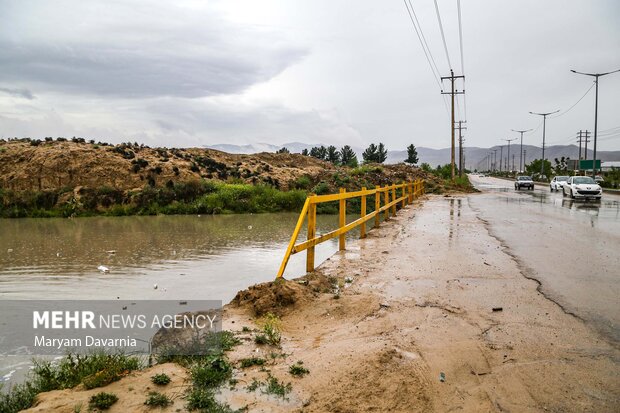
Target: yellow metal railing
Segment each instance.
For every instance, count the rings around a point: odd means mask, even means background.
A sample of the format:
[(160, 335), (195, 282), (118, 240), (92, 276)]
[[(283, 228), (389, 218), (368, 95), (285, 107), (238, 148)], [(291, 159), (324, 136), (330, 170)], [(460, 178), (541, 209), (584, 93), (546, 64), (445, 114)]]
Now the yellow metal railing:
[[(424, 193), (424, 184), (422, 180), (417, 180), (413, 182), (389, 185), (384, 187), (379, 186), (369, 190), (364, 187), (361, 191), (347, 192), (343, 187), (338, 194), (318, 195), (311, 194), (306, 199), (277, 275), (278, 278), (283, 276), (291, 255), (307, 250), (306, 271), (311, 273), (314, 269), (315, 254), (314, 247), (318, 244), (339, 236), (339, 250), (345, 250), (345, 233), (360, 225), (360, 238), (366, 238), (366, 222), (374, 218), (374, 228), (379, 228), (381, 213), (385, 214), (383, 219), (388, 220), (390, 215), (395, 216), (398, 204), (402, 208)], [(339, 201), (339, 228), (316, 237), (316, 210), (318, 204)], [(351, 223), (346, 224), (346, 203), (347, 199), (357, 198), (361, 198), (360, 217)], [(307, 216), (307, 240), (300, 243), (295, 244)], [(367, 197), (371, 195), (375, 195), (375, 207), (373, 212), (367, 214)], [(397, 198), (397, 191), (401, 193)]]

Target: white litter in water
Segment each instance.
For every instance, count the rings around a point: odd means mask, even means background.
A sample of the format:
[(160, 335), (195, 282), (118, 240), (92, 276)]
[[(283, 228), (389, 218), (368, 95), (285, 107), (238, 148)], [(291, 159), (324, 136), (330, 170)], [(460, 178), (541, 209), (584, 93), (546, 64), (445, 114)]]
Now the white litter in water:
[(11, 371), (3, 376), (2, 377), (0, 380), (0, 382), (5, 382), (9, 380), (10, 380), (11, 376), (17, 371), (15, 370), (11, 370)]
[(107, 273), (109, 272), (109, 268), (102, 265), (101, 265), (97, 267), (98, 270), (103, 273)]
[(14, 249), (10, 248), (6, 251), (9, 253), (13, 252), (13, 250)]
[(60, 251), (59, 253), (58, 251), (56, 254), (57, 257), (60, 257), (61, 255)]
[(156, 290), (158, 289), (158, 284), (154, 284), (153, 288)]
[(107, 252), (107, 253), (111, 255), (116, 254), (116, 250), (110, 250), (105, 252)]
[(248, 225), (247, 229), (248, 227), (248, 230), (252, 230), (253, 226), (252, 228), (252, 225)]

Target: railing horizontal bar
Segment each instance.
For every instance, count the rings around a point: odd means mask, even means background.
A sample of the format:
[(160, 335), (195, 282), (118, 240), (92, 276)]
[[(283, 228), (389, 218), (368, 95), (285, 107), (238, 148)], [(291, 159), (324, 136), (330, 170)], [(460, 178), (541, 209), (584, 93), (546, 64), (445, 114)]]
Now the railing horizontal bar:
[(406, 186), (406, 184), (400, 184), (398, 185), (381, 188), (370, 189), (365, 191), (360, 191), (340, 193), (335, 194), (319, 195), (314, 195), (309, 198), (311, 203), (319, 204), (320, 203), (338, 201), (344, 199), (356, 198), (356, 197), (372, 195), (376, 194), (377, 191), (381, 193), (385, 192), (387, 190), (391, 190), (393, 186), (396, 189), (400, 189)]
[(374, 218), (378, 211), (374, 211), (344, 226), (332, 231), (315, 238), (305, 241), (294, 246), (290, 254), (295, 254), (313, 246), (315, 246), (325, 241), (336, 237), (351, 230), (352, 229), (373, 218)]

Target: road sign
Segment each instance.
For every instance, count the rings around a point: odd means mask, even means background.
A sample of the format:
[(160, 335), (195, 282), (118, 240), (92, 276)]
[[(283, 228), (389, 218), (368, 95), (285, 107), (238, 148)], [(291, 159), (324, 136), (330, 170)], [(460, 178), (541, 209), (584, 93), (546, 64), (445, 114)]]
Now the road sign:
[[(593, 168), (593, 160), (580, 160), (579, 163), (579, 169), (582, 170), (592, 170)], [(596, 167), (599, 171), (601, 167), (601, 162), (598, 158), (596, 161)]]

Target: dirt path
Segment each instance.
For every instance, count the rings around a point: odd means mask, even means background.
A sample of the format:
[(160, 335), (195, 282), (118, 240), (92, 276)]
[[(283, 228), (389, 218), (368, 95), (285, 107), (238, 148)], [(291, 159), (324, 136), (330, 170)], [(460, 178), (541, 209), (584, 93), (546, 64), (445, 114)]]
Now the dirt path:
[[(537, 283), (524, 277), (517, 263), (487, 229), (469, 206), (466, 198), (432, 197), (423, 203), (403, 211), (392, 222), (323, 264), (318, 271), (328, 276), (354, 278), (349, 288), (342, 289), (339, 300), (331, 294), (322, 294), (314, 301), (297, 307), (283, 316), (283, 351), (289, 356), (269, 368), (273, 375), (293, 383), (293, 392), (287, 404), (250, 393), (234, 393), (232, 405), (248, 403), (251, 411), (289, 411), (294, 408), (306, 412), (395, 412), (453, 411), (472, 412), (500, 411), (523, 412), (553, 411), (616, 412), (620, 406), (619, 351), (556, 304), (537, 292)], [(312, 373), (301, 379), (294, 379), (286, 372), (290, 363), (301, 359)], [(250, 320), (242, 310), (231, 310), (228, 320), (230, 329), (239, 329)], [(237, 352), (259, 354), (269, 351), (248, 343)], [(445, 382), (440, 382), (440, 372), (445, 374)], [(247, 372), (248, 377), (265, 373)]]

